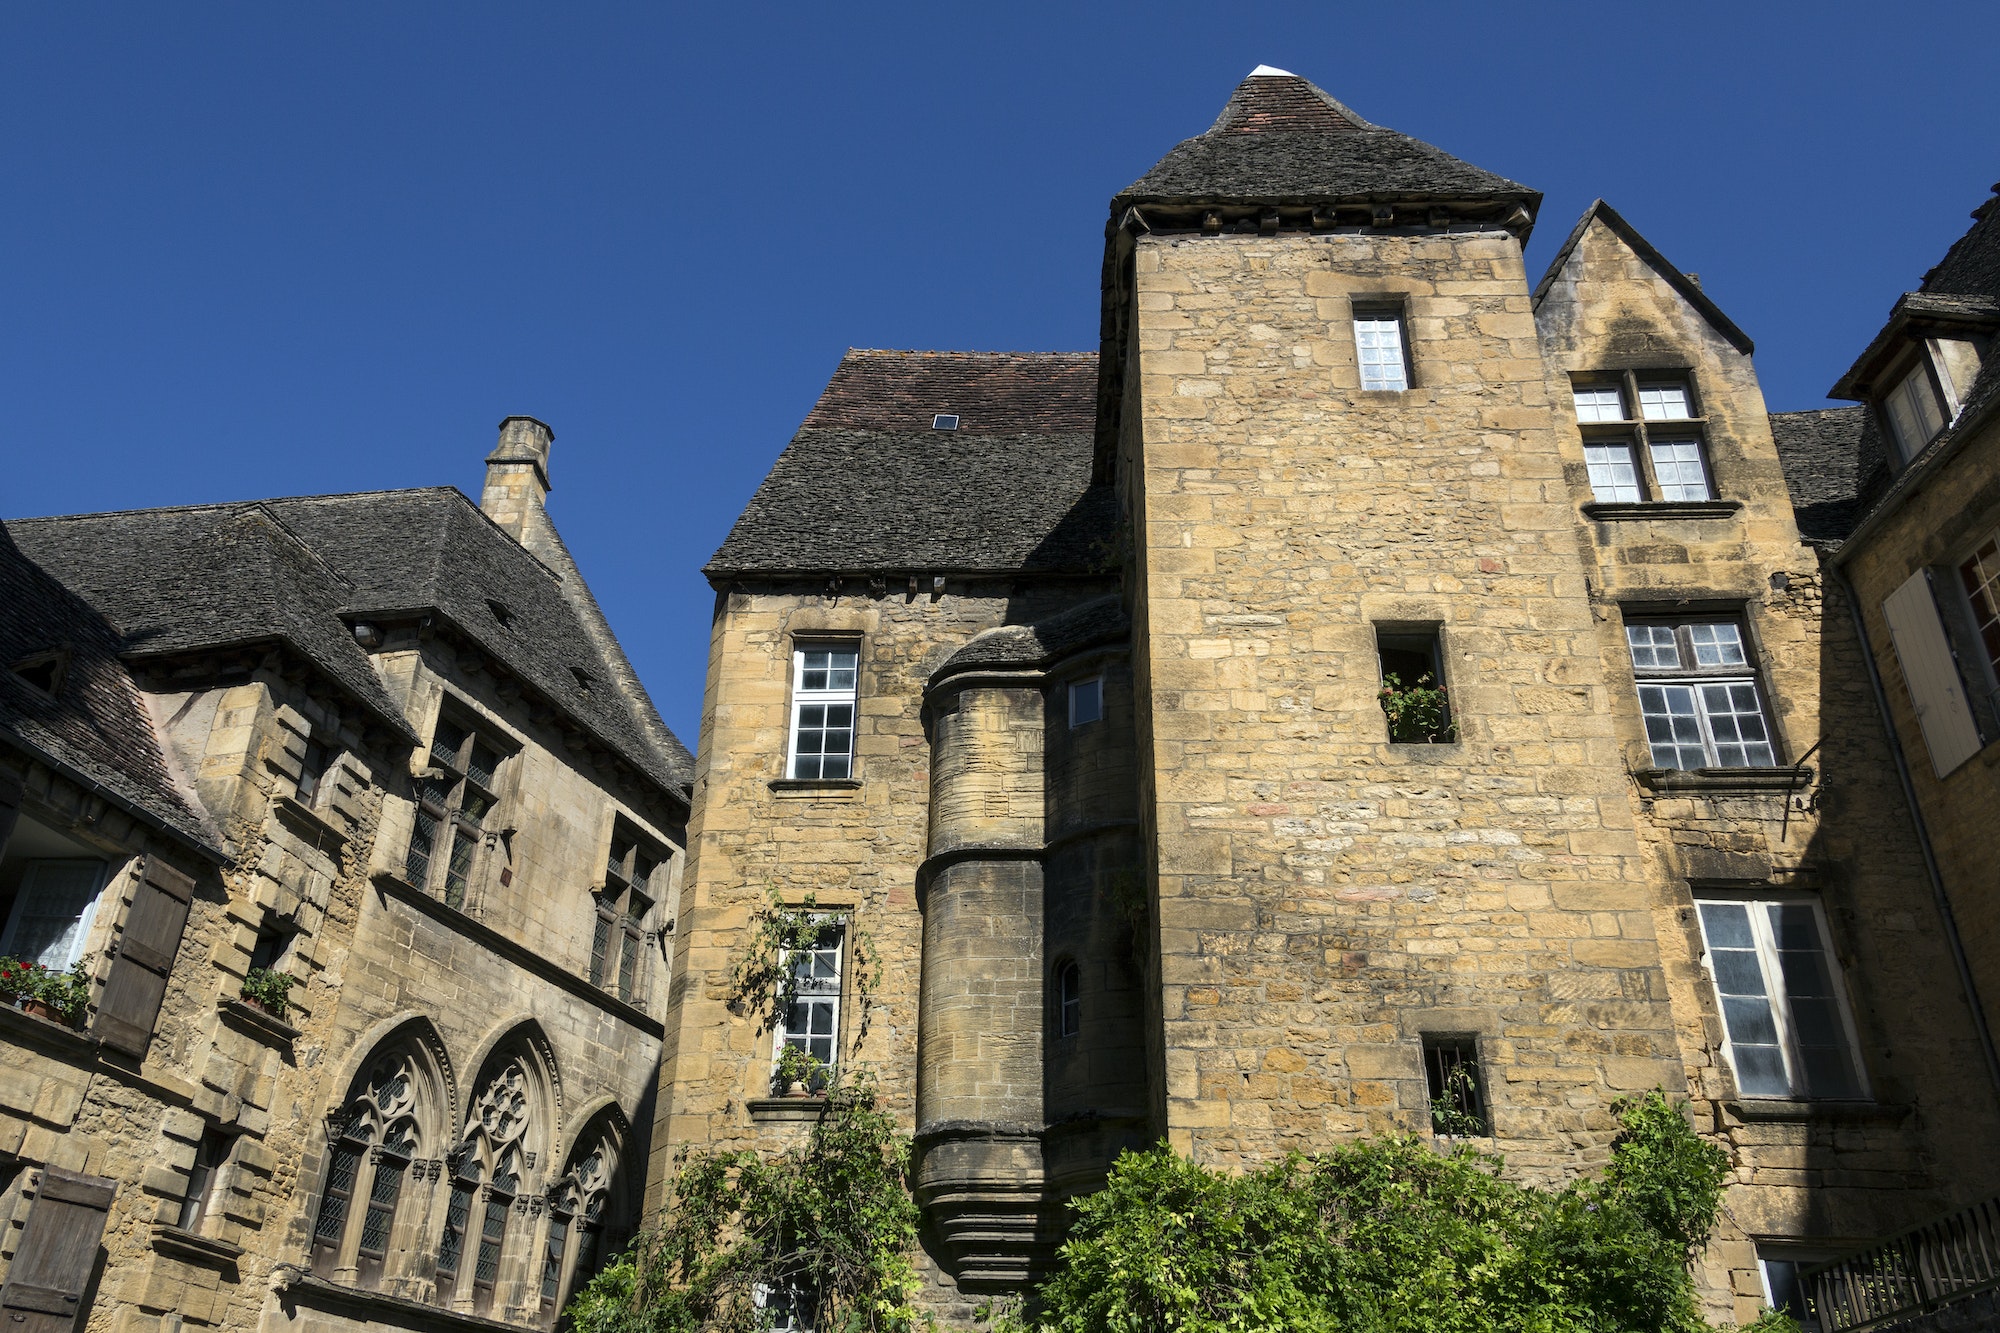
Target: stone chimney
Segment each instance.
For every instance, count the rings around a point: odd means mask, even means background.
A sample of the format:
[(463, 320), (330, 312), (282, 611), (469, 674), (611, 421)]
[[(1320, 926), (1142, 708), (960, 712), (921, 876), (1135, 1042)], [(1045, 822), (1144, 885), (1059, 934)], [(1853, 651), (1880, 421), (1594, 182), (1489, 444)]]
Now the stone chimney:
[(487, 470), (480, 508), (513, 538), (525, 546), (531, 515), (541, 511), (550, 488), (547, 465), (554, 434), (549, 426), (533, 417), (509, 416), (500, 423), (498, 446), (486, 459)]

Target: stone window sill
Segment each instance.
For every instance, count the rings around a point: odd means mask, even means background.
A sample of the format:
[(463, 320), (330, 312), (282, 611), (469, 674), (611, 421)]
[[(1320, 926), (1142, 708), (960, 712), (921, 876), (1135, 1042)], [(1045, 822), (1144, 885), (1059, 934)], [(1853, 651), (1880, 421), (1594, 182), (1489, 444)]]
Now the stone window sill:
[(294, 831), (311, 841), (321, 850), (337, 853), (348, 841), (347, 833), (333, 823), (323, 814), (291, 797), (280, 797), (274, 803), (275, 809), (284, 821), (294, 827)]
[(1673, 520), (1678, 519), (1710, 520), (1731, 518), (1743, 508), (1742, 502), (1733, 500), (1695, 502), (1683, 501), (1645, 502), (1588, 502), (1581, 506), (1582, 514), (1595, 521)]
[(365, 1322), (386, 1327), (466, 1330), (472, 1333), (521, 1333), (531, 1325), (513, 1323), (383, 1292), (359, 1288), (309, 1274), (290, 1276), (298, 1271), (282, 1264), (273, 1288), (287, 1306), (305, 1305), (315, 1308), (335, 1307), (360, 1312), (370, 1317)]
[(152, 1227), (152, 1244), (155, 1249), (182, 1259), (204, 1264), (231, 1266), (245, 1253), (243, 1247), (200, 1235), (171, 1224), (159, 1223)]
[(769, 782), (769, 789), (780, 798), (852, 799), (863, 787), (859, 779), (776, 779)]
[(1721, 794), (1751, 792), (1786, 792), (1802, 789), (1811, 784), (1815, 771), (1810, 767), (1742, 767), (1738, 768), (1706, 768), (1691, 770), (1649, 768), (1633, 770), (1633, 776), (1642, 787), (1655, 792), (1684, 792), (1696, 794)]
[(1791, 1098), (1741, 1098), (1720, 1103), (1725, 1112), (1740, 1122), (1870, 1121), (1900, 1122), (1911, 1113), (1911, 1107), (1867, 1101), (1819, 1101)]
[(10, 1039), (30, 1042), (79, 1054), (93, 1054), (100, 1043), (86, 1032), (58, 1021), (29, 1014), (11, 1003), (0, 1003), (0, 1034)]
[(821, 1120), (830, 1102), (824, 1095), (808, 1096), (747, 1099), (746, 1107), (753, 1122), (763, 1123), (776, 1122), (809, 1122)]
[(300, 1034), (300, 1030), (262, 1009), (240, 998), (225, 996), (218, 1001), (218, 1008), (223, 1014), (256, 1031), (281, 1046), (289, 1046)]

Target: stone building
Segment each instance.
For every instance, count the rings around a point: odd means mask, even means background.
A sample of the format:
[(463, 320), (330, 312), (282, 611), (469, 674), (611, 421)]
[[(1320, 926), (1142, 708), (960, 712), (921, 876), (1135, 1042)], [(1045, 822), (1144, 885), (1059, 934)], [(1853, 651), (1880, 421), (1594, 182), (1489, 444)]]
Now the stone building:
[(649, 703), (546, 514), (551, 432), (522, 416), (503, 422), (480, 506), (448, 487), (11, 521), (0, 536), (0, 954), (83, 972), (88, 1007), (75, 1025), (0, 1007), (0, 1305), (29, 1331), (549, 1327), (566, 1295), (636, 1225), (661, 1042), (691, 760)]
[[(1381, 1130), (1469, 1133), (1526, 1175), (1558, 1179), (1604, 1162), (1617, 1097), (1658, 1086), (1681, 1095), (1735, 1163), (1723, 1226), (1697, 1273), (1714, 1315), (1741, 1318), (1787, 1296), (1797, 1266), (1884, 1236), (1996, 1189), (1990, 1141), (2000, 1124), (1989, 1036), (1961, 953), (1986, 966), (1987, 916), (1961, 904), (1962, 949), (1932, 892), (1933, 863), (1978, 897), (1973, 829), (1994, 811), (1992, 764), (1973, 757), (1917, 791), (1926, 840), (1896, 774), (1918, 722), (1884, 729), (1850, 604), (1873, 616), (1917, 564), (1974, 572), (1961, 633), (1990, 635), (1994, 455), (1972, 370), (1995, 308), (1990, 251), (1962, 243), (1842, 385), (1872, 395), (1922, 356), (1946, 422), (1827, 564), (1825, 523), (1867, 507), (1784, 467), (1855, 443), (1865, 412), (1769, 414), (1745, 332), (1608, 204), (1586, 211), (1538, 283), (1522, 266), (1540, 195), (1363, 118), (1301, 78), (1260, 67), (1219, 115), (1111, 201), (1096, 353), (850, 352), (705, 572), (717, 592), (650, 1180), (679, 1143), (771, 1146), (794, 1136), (811, 1103), (773, 1094), (776, 1056), (789, 1043), (872, 1069), (916, 1139), (933, 1300), (942, 1312), (1020, 1284), (1049, 1254), (1064, 1199), (1093, 1186), (1121, 1147), (1163, 1139), (1202, 1162), (1236, 1166)], [(730, 970), (771, 901), (845, 922), (803, 999), (769, 1029), (728, 1007)], [(1992, 694), (1968, 695), (1952, 743), (1984, 741)]]

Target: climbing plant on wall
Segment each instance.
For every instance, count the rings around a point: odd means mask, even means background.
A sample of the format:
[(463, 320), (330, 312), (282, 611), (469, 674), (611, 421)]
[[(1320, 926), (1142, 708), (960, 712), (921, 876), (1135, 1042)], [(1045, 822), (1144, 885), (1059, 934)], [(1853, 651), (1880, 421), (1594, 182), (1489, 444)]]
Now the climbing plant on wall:
[(779, 1326), (821, 1333), (903, 1333), (926, 1321), (913, 1303), (920, 1283), (912, 1263), (919, 1214), (910, 1192), (911, 1143), (877, 1105), (874, 1084), (865, 1074), (837, 1080), (804, 1142), (777, 1153), (681, 1149), (668, 1209), (619, 1259), (590, 1282), (567, 1309), (575, 1333), (747, 1333)]
[(750, 918), (750, 937), (731, 974), (726, 1004), (733, 1013), (755, 1015), (766, 1030), (776, 1027), (798, 997), (801, 978), (797, 960), (846, 937), (846, 976), (850, 981), (858, 1021), (852, 1039), (857, 1042), (866, 1031), (874, 979), (872, 941), (863, 933), (848, 934), (847, 923), (838, 915), (818, 908), (813, 894), (805, 895), (802, 907), (787, 907), (774, 890), (767, 903)]

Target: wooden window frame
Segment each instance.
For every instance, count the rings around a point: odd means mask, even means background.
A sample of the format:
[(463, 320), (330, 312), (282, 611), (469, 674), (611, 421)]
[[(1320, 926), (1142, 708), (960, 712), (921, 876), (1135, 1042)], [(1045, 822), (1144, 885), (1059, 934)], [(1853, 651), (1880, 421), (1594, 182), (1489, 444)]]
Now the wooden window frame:
[[(1899, 470), (1910, 463), (1951, 426), (1956, 416), (1956, 391), (1938, 365), (1927, 339), (1914, 339), (1908, 353), (1893, 363), (1893, 369), (1876, 381), (1889, 386), (1874, 403), (1879, 422), (1896, 456)], [(1898, 426), (1892, 402), (1914, 379), (1921, 379), (1930, 396), (1930, 402), (1938, 417), (1938, 422), (1921, 441), (1909, 441)]]
[[(1640, 493), (1636, 501), (1598, 495), (1592, 482), (1592, 503), (1686, 504), (1715, 502), (1720, 496), (1709, 440), (1711, 422), (1705, 414), (1692, 370), (1663, 368), (1643, 371), (1596, 372), (1572, 375), (1573, 415), (1585, 448), (1622, 445), (1629, 450)], [(1698, 497), (1666, 497), (1654, 447), (1693, 443), (1705, 493)], [(1620, 396), (1621, 420), (1583, 420), (1580, 406), (1573, 401), (1578, 390), (1615, 388)], [(1646, 417), (1640, 394), (1646, 389), (1669, 386), (1683, 389), (1689, 417)]]
[[(1695, 718), (1704, 761), (1702, 770), (1782, 767), (1783, 751), (1755, 640), (1742, 613), (1729, 611), (1659, 614), (1633, 610), (1625, 613), (1622, 628), (1627, 650), (1627, 661), (1633, 673), (1641, 723), (1655, 766), (1668, 771), (1679, 766), (1661, 764), (1646, 708), (1647, 687), (1688, 688), (1696, 708)], [(1720, 761), (1719, 745), (1749, 743), (1740, 741), (1717, 741), (1705, 687), (1746, 684), (1753, 690), (1769, 756), (1766, 764), (1728, 764)], [(1743, 664), (1700, 665), (1692, 633), (1693, 628), (1724, 625), (1735, 628), (1744, 659)], [(1678, 665), (1670, 667), (1638, 663), (1631, 631), (1640, 628), (1670, 628)], [(1673, 738), (1676, 750), (1688, 742)]]
[[(1701, 948), (1701, 962), (1722, 1028), (1722, 1050), (1739, 1098), (1760, 1100), (1869, 1101), (1873, 1095), (1848, 992), (1823, 903), (1816, 895), (1779, 891), (1764, 884), (1747, 888), (1696, 888), (1692, 894)], [(1773, 906), (1810, 908), (1816, 929), (1818, 951), (1831, 993), (1834, 1002), (1842, 1043), (1853, 1077), (1853, 1091), (1839, 1096), (1816, 1096), (1807, 1085), (1802, 1065), (1803, 1057), (1784, 967), (1772, 938), (1768, 909)], [(1714, 960), (1709, 919), (1702, 909), (1704, 904), (1739, 905), (1746, 908), (1765, 997), (1784, 1065), (1787, 1090), (1783, 1092), (1751, 1092), (1746, 1090), (1730, 1028), (1721, 978)]]

